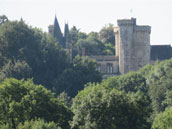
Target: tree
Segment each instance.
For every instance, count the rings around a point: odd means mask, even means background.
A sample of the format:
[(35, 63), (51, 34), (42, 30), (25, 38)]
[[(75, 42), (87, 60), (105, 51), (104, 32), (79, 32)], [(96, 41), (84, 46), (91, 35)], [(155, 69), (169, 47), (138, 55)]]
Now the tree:
[(13, 77), (17, 79), (21, 79), (25, 78), (23, 79), (31, 78), (32, 76), (32, 70), (29, 65), (28, 65), (26, 61), (18, 61), (20, 60), (12, 62), (13, 61), (9, 60), (8, 63), (5, 64), (0, 70), (0, 80), (4, 80), (5, 78), (9, 78)]
[(159, 62), (155, 63), (155, 64), (152, 68), (150, 72), (147, 76), (147, 84), (149, 87), (149, 95), (152, 101), (152, 105), (154, 110), (156, 114), (165, 110), (165, 108), (170, 106), (171, 104), (169, 100), (171, 95), (170, 96), (172, 89), (172, 60), (167, 60), (165, 61)]
[(70, 31), (70, 43), (74, 44), (73, 45), (73, 51), (74, 55), (78, 55), (77, 54), (81, 55), (81, 49), (84, 48), (85, 48), (85, 54), (88, 55), (114, 55), (115, 53), (114, 43), (113, 45), (110, 43), (109, 42), (105, 43), (99, 38), (99, 33), (95, 32), (91, 32), (88, 34), (82, 32), (74, 26)]
[(90, 56), (91, 55), (114, 55), (115, 53), (114, 45), (113, 47), (110, 43), (104, 44), (98, 37), (98, 33), (94, 32), (90, 32), (88, 35), (88, 37), (84, 39), (83, 38), (79, 39), (78, 40), (76, 45), (74, 46), (76, 46), (81, 49), (81, 48), (85, 48), (85, 51), (86, 55)]
[(76, 56), (74, 60), (73, 61), (73, 66), (71, 68), (65, 69), (61, 75), (56, 83), (56, 85), (55, 90), (57, 94), (58, 94), (64, 91), (71, 97), (77, 96), (76, 95), (77, 93), (84, 88), (84, 85), (90, 82), (100, 82), (102, 79), (100, 72), (99, 73), (96, 69), (96, 62), (92, 61), (85, 57)]
[(53, 122), (46, 122), (43, 120), (39, 119), (37, 120), (25, 121), (24, 124), (22, 124), (20, 123), (17, 128), (18, 129), (62, 129), (58, 126), (59, 125)]
[[(3, 58), (7, 59), (7, 62), (6, 60), (1, 64), (7, 64), (8, 60), (9, 62), (13, 62), (9, 64), (16, 64), (15, 61), (22, 62), (27, 62), (24, 64), (27, 64), (30, 68), (32, 72), (31, 76), (36, 84), (41, 84), (45, 86), (49, 89), (53, 89), (54, 85), (53, 84), (63, 71), (69, 64), (67, 61), (67, 57), (65, 51), (61, 49), (57, 42), (56, 41), (53, 37), (44, 33), (40, 30), (35, 28), (32, 28), (27, 25), (22, 20), (20, 21), (13, 21), (7, 22), (0, 26), (0, 52)], [(25, 78), (25, 76), (18, 78)], [(10, 67), (13, 67), (13, 65), (10, 65)], [(17, 77), (15, 76), (9, 76), (12, 77)], [(13, 69), (14, 68), (9, 68), (9, 69)], [(19, 75), (22, 76), (22, 73)]]
[(25, 121), (34, 119), (39, 118), (43, 119), (48, 122), (53, 121), (63, 128), (69, 128), (69, 126), (68, 122), (70, 119), (72, 114), (71, 113), (56, 97), (55, 99), (55, 94), (40, 85), (34, 85), (31, 79), (26, 81), (22, 80), (10, 79), (6, 79), (5, 81), (1, 82), (0, 87), (0, 124), (9, 124), (10, 128), (16, 128), (19, 123), (24, 123)]
[(147, 103), (148, 103), (144, 95), (140, 95), (140, 93), (136, 94), (130, 94), (126, 95), (124, 92), (118, 91), (115, 89), (108, 89), (105, 87), (99, 84), (95, 85), (96, 84), (90, 84), (90, 85), (80, 92), (78, 94), (74, 99), (73, 101), (72, 108), (74, 115), (73, 120), (71, 123), (71, 128), (74, 129), (86, 129), (84, 128), (91, 129), (140, 129), (148, 129), (150, 128), (150, 124), (147, 120), (148, 116), (149, 118), (150, 112), (149, 107), (147, 107)]
[(130, 72), (126, 74), (121, 76), (115, 76), (108, 79), (106, 79), (108, 80), (104, 82), (106, 86), (111, 88), (115, 88), (119, 90), (125, 91), (126, 93), (131, 92), (137, 93), (135, 92), (139, 91), (144, 92), (146, 94), (148, 92), (148, 88), (146, 84), (146, 78), (144, 76), (143, 77), (141, 73), (135, 72)]
[(0, 18), (0, 25), (1, 25), (6, 22), (8, 21), (8, 20), (7, 16), (3, 15), (1, 15)]
[(69, 43), (73, 44), (72, 45), (72, 49), (73, 57), (74, 57), (79, 54), (80, 54), (80, 46), (77, 45), (78, 40), (83, 40), (87, 38), (87, 34), (82, 32), (80, 32), (80, 30), (75, 27), (77, 26), (74, 26), (70, 29), (69, 34), (70, 34), (69, 39)]
[(83, 32), (79, 32), (81, 31), (75, 27), (77, 26), (73, 26), (70, 30), (69, 34), (70, 32), (70, 44), (71, 42), (73, 46), (74, 45), (77, 43), (78, 39), (86, 39), (87, 38), (87, 34)]
[(71, 107), (72, 101), (71, 97), (66, 94), (68, 93), (65, 92), (63, 92), (58, 95), (58, 99), (66, 106), (69, 108)]
[(80, 50), (80, 52), (83, 47), (85, 50), (85, 54), (86, 56), (97, 55), (105, 55), (104, 49), (104, 45), (99, 41), (92, 39), (80, 39), (82, 40), (78, 40), (77, 45)]
[[(74, 66), (76, 62), (73, 64), (68, 61), (66, 53), (58, 44), (56, 40), (52, 36), (42, 32), (40, 29), (32, 28), (25, 24), (24, 21), (14, 21), (12, 22), (7, 22), (0, 26), (0, 51), (1, 55), (0, 59), (4, 59), (2, 63), (1, 69), (0, 78), (2, 80), (9, 77), (14, 77), (18, 79), (22, 79), (22, 78), (26, 79), (32, 77), (35, 84), (42, 84), (47, 88), (57, 92), (59, 94), (64, 91), (70, 96), (75, 96), (79, 90), (83, 89), (84, 85), (90, 81), (92, 82), (94, 81), (96, 82), (101, 81), (101, 76), (96, 70), (96, 64), (88, 61), (83, 62), (76, 66)], [(84, 37), (84, 34), (79, 32), (74, 29), (77, 33), (76, 37)]]
[[(61, 127), (57, 126), (59, 125), (53, 122), (45, 122), (45, 121), (41, 119), (36, 119), (38, 120), (34, 120), (26, 121), (22, 124), (21, 122), (16, 128), (17, 129), (61, 129)], [(0, 129), (9, 129), (10, 128), (9, 124), (5, 124), (7, 125), (1, 125)]]
[(171, 122), (172, 116), (172, 106), (171, 108), (167, 108), (164, 112), (161, 113), (156, 116), (153, 122), (152, 127), (151, 129), (171, 129), (172, 127), (172, 120)]
[(114, 25), (109, 23), (109, 24), (105, 26), (100, 30), (99, 35), (100, 40), (104, 43), (111, 43), (114, 47), (115, 43), (115, 36), (114, 29)]
[(106, 43), (105, 46), (105, 51), (106, 55), (115, 55), (115, 46), (110, 43)]

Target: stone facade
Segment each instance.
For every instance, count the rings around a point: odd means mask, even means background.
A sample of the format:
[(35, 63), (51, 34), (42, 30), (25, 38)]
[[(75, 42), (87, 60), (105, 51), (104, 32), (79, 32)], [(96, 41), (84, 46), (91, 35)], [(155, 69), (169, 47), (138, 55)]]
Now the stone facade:
[(99, 71), (103, 74), (103, 78), (106, 78), (113, 75), (118, 75), (119, 73), (119, 67), (118, 63), (119, 65), (118, 57), (114, 56), (103, 56), (99, 55), (101, 56), (88, 56), (89, 60), (90, 59), (96, 60), (97, 64), (98, 64), (97, 69)]
[(149, 26), (140, 26), (136, 25), (136, 19), (132, 18), (133, 19), (128, 19), (118, 20), (118, 27), (115, 27), (114, 29), (115, 33), (115, 37), (116, 41), (115, 40), (116, 46), (116, 55), (119, 59), (119, 73), (124, 74), (130, 71), (134, 71), (138, 70), (145, 65), (149, 63), (150, 59), (150, 37), (151, 27)]

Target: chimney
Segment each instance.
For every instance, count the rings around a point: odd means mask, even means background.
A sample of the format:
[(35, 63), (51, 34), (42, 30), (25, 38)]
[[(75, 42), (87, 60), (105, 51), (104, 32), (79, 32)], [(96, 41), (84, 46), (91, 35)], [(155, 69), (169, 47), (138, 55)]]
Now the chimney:
[(82, 48), (82, 56), (85, 56), (85, 48)]

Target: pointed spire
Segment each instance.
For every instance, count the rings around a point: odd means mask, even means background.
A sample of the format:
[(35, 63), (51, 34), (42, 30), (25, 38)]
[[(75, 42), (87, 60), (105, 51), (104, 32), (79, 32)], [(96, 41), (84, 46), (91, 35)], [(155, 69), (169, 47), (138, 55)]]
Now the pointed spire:
[(56, 15), (55, 14), (54, 27), (53, 34), (54, 38), (56, 38), (59, 42), (62, 47), (64, 47), (63, 36), (58, 22)]
[(69, 28), (68, 23), (65, 23), (64, 34), (64, 41), (66, 48), (69, 48)]

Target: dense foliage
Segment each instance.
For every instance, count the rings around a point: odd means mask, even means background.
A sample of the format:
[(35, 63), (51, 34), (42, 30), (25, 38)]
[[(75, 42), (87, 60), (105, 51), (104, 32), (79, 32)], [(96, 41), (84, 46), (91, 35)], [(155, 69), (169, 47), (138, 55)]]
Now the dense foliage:
[[(59, 77), (62, 72), (67, 66), (67, 60), (65, 56), (65, 52), (61, 49), (52, 37), (45, 34), (41, 32), (41, 31), (37, 29), (33, 29), (25, 24), (23, 21), (17, 21), (11, 22), (9, 21), (0, 26), (0, 48), (1, 56), (7, 59), (9, 61), (4, 62), (1, 71), (2, 71), (3, 76), (0, 77), (2, 79), (9, 77), (14, 77), (18, 79), (26, 78), (29, 77), (33, 77), (35, 83), (45, 85), (47, 88), (52, 89), (53, 87), (53, 80)], [(18, 76), (14, 74), (16, 73), (20, 74), (19, 73), (21, 72), (23, 73)]]
[[(61, 127), (59, 127), (56, 123), (52, 122), (45, 122), (44, 120), (40, 119), (37, 120), (25, 121), (24, 124), (20, 123), (16, 128), (17, 129), (61, 129)], [(8, 124), (6, 125), (2, 125), (0, 128), (1, 129), (9, 129), (10, 127)]]
[(5, 81), (1, 82), (0, 87), (0, 124), (4, 124), (8, 123), (13, 128), (20, 123), (24, 123), (25, 121), (30, 120), (37, 118), (41, 118), (45, 120), (46, 121), (53, 121), (59, 123), (59, 125), (63, 128), (69, 128), (68, 121), (70, 120), (72, 113), (56, 98), (55, 97), (53, 93), (42, 86), (40, 85), (34, 85), (31, 79), (26, 81), (22, 80), (10, 79), (6, 79)]
[[(115, 41), (113, 40), (114, 36), (113, 29), (113, 25), (110, 24), (109, 26), (105, 27), (102, 28), (99, 33), (95, 32), (91, 32), (88, 34), (81, 32), (74, 26), (70, 31), (70, 41), (73, 45), (73, 55), (79, 54), (81, 55), (83, 47), (85, 50), (85, 55), (89, 56), (92, 55), (115, 55), (115, 49), (114, 44), (115, 46)], [(109, 36), (107, 38), (107, 35), (111, 35)]]
[(171, 108), (167, 108), (163, 113), (158, 114), (154, 120), (152, 127), (152, 129), (171, 129), (172, 127), (172, 106)]
[(74, 60), (73, 61), (73, 66), (72, 68), (68, 68), (63, 71), (57, 82), (56, 93), (60, 93), (64, 91), (61, 88), (62, 86), (64, 90), (65, 88), (65, 92), (68, 93), (69, 96), (74, 97), (78, 92), (84, 88), (84, 84), (88, 83), (89, 82), (99, 82), (101, 81), (101, 77), (100, 73), (96, 70), (96, 62), (89, 60), (85, 57), (76, 56)]
[(96, 63), (87, 59), (82, 58), (78, 60), (76, 66), (76, 61), (72, 62), (69, 61), (65, 50), (62, 49), (58, 43), (52, 36), (47, 34), (36, 28), (32, 28), (25, 24), (23, 20), (19, 21), (7, 21), (0, 25), (0, 60), (1, 58), (0, 65), (0, 80), (4, 80), (6, 78), (15, 77), (13, 78), (22, 79), (33, 78), (34, 83), (43, 85), (47, 88), (52, 90), (59, 94), (64, 91), (69, 95), (73, 97), (77, 94), (77, 91), (83, 89), (84, 85), (89, 82), (101, 82), (101, 77), (100, 73), (96, 69)]
[(150, 128), (150, 124), (147, 120), (150, 114), (151, 109), (150, 111), (149, 107), (147, 107), (147, 103), (148, 103), (145, 96), (140, 95), (136, 94), (126, 94), (123, 92), (119, 91), (115, 89), (106, 89), (104, 86), (92, 84), (87, 87), (76, 96), (73, 102), (72, 108), (74, 115), (73, 120), (71, 123), (71, 127), (74, 129), (87, 129), (85, 128), (92, 129), (148, 129)]

